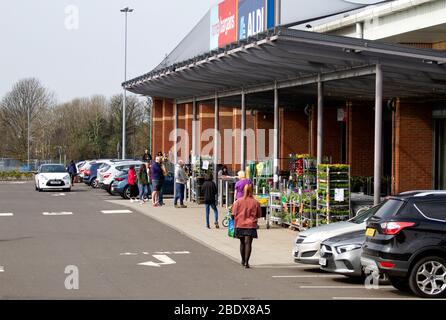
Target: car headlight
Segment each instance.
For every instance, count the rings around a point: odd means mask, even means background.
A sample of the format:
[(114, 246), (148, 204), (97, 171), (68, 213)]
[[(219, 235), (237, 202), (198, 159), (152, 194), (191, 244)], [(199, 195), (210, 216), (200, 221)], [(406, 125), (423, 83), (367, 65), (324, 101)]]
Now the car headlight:
[(68, 175), (67, 175), (62, 178), (65, 180), (70, 180), (70, 176)]
[(360, 244), (348, 244), (350, 245), (345, 245), (336, 247), (336, 251), (340, 254), (355, 250), (359, 249), (363, 246)]
[(41, 178), (46, 181), (49, 179), (46, 177), (47, 176), (42, 175), (38, 178)]

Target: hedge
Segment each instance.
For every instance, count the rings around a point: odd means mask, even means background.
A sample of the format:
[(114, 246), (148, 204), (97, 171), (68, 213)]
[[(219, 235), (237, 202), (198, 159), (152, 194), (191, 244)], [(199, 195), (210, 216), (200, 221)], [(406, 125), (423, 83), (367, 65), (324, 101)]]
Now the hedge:
[(0, 171), (0, 181), (8, 181), (27, 180), (32, 180), (34, 176), (34, 173), (30, 172), (10, 171)]

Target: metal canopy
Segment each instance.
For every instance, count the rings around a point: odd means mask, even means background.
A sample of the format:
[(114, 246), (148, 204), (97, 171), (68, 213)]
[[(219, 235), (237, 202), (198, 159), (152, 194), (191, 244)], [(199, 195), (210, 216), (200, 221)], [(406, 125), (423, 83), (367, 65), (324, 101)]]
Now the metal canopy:
[(217, 93), (219, 97), (229, 97), (241, 94), (242, 90), (247, 94), (274, 90), (275, 85), (280, 89), (302, 87), (302, 94), (310, 94), (308, 89), (318, 82), (319, 76), (322, 82), (326, 82), (325, 91), (330, 97), (343, 97), (374, 98), (375, 64), (381, 63), (384, 79), (384, 97), (421, 97), (446, 96), (446, 52), (415, 48), (372, 41), (282, 28), (271, 31), (227, 47), (163, 69), (154, 71), (124, 83), (125, 88), (134, 93), (155, 97), (176, 99), (178, 103), (192, 102), (194, 98), (199, 101), (213, 99)]

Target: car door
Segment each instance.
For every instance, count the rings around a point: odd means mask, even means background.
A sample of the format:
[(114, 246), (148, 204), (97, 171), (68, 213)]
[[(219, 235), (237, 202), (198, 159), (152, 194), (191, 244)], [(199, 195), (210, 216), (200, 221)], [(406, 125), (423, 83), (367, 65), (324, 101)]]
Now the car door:
[(424, 199), (419, 201), (416, 201), (413, 205), (418, 212), (424, 218), (424, 222), (420, 224), (418, 228), (426, 234), (429, 239), (436, 239), (437, 245), (443, 246), (446, 250), (445, 239), (446, 241), (446, 199), (437, 199), (432, 198), (428, 199)]

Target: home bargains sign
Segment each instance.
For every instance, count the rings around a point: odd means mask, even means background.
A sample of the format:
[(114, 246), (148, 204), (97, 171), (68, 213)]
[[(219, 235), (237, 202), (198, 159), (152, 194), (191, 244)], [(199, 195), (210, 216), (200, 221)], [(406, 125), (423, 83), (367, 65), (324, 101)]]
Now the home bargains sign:
[(274, 27), (274, 20), (275, 0), (224, 0), (216, 6), (211, 9), (210, 20), (210, 51), (239, 40), (243, 40)]

